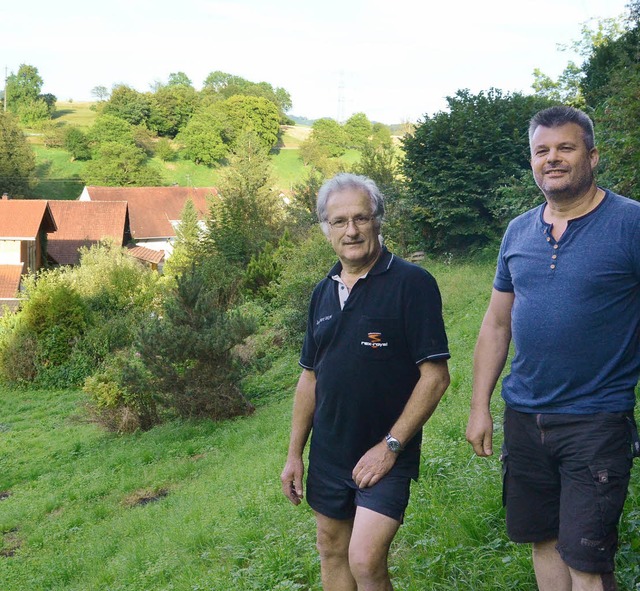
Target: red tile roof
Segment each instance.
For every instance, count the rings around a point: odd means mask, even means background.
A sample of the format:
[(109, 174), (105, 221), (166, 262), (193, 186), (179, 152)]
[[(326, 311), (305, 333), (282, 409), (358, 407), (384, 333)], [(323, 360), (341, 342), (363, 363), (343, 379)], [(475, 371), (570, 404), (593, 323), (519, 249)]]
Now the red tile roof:
[(151, 263), (158, 264), (163, 261), (164, 257), (164, 250), (154, 250), (146, 247), (140, 246), (130, 246), (128, 251), (131, 256), (140, 260)]
[(132, 235), (135, 240), (175, 237), (176, 233), (171, 221), (179, 221), (185, 204), (188, 198), (192, 200), (201, 220), (208, 211), (210, 198), (217, 195), (217, 189), (213, 187), (203, 188), (179, 187), (108, 187), (86, 186), (80, 199), (84, 200), (87, 192), (91, 201), (127, 201), (129, 206), (130, 224)]
[(16, 298), (19, 288), (21, 276), (23, 268), (23, 263), (10, 265), (0, 265), (0, 307), (2, 304), (2, 300), (7, 299)]
[(35, 240), (41, 227), (47, 232), (56, 232), (56, 224), (52, 216), (47, 200), (0, 199), (0, 239), (23, 240)]
[(80, 261), (78, 249), (83, 246), (89, 246), (109, 237), (114, 238), (120, 245), (124, 245), (129, 238), (127, 202), (56, 201), (48, 201), (59, 231), (49, 237), (47, 245), (47, 253), (57, 264), (76, 264)]

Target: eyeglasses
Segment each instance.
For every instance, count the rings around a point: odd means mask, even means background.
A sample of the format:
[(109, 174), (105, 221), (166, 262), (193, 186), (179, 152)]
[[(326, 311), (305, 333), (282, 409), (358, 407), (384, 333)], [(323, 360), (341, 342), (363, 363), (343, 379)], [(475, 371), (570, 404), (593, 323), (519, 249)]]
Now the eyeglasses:
[(375, 216), (367, 216), (359, 215), (352, 218), (338, 218), (334, 220), (330, 221), (327, 220), (327, 222), (331, 228), (336, 229), (344, 229), (348, 226), (349, 222), (353, 222), (353, 223), (357, 228), (361, 228), (366, 226), (372, 222)]

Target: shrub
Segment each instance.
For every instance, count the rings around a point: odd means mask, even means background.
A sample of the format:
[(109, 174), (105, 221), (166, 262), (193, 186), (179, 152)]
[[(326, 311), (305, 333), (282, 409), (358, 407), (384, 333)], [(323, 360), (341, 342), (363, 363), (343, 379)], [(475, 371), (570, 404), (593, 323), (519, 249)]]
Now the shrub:
[(76, 127), (72, 126), (66, 128), (63, 135), (63, 146), (66, 151), (70, 153), (72, 160), (87, 160), (91, 158), (91, 151), (88, 138), (82, 130)]
[(151, 392), (149, 375), (136, 352), (130, 348), (120, 351), (108, 359), (99, 371), (86, 379), (83, 389), (91, 397), (93, 413), (99, 422), (111, 431), (124, 432), (132, 432), (139, 429), (147, 430), (159, 422), (159, 418), (156, 402)]
[(336, 260), (336, 256), (328, 241), (317, 225), (306, 240), (294, 247), (281, 249), (279, 253), (280, 259), (278, 263), (282, 270), (278, 282), (271, 286), (273, 309), (271, 324), (283, 338), (283, 344), (299, 348), (306, 328), (307, 314), (310, 298), (314, 287), (327, 273)]

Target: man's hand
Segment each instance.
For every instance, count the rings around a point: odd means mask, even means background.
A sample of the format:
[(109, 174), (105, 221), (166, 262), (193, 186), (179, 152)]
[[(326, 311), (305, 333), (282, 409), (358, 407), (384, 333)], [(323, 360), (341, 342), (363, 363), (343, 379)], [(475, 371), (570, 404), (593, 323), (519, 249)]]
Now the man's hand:
[(301, 458), (296, 458), (292, 459), (288, 459), (282, 472), (280, 477), (282, 485), (283, 494), (295, 505), (299, 505), (303, 497), (303, 487), (304, 465)]
[(384, 476), (388, 473), (396, 461), (397, 455), (388, 449), (386, 442), (382, 441), (367, 451), (358, 462), (354, 468), (352, 473), (352, 477), (354, 481), (359, 488), (366, 488), (374, 485)]
[(466, 439), (472, 446), (476, 454), (481, 457), (486, 457), (492, 455), (493, 451), (492, 447), (493, 429), (493, 420), (489, 411), (484, 409), (480, 410), (472, 408), (466, 431)]

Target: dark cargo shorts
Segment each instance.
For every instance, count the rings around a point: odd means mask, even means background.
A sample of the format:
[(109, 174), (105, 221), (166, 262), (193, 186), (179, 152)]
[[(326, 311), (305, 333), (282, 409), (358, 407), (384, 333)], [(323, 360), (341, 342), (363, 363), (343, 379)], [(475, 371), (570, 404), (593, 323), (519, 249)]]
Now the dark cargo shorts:
[(613, 571), (618, 538), (617, 527), (626, 497), (633, 458), (632, 443), (637, 434), (632, 412), (583, 415), (521, 413), (508, 408), (505, 412), (505, 440), (503, 450), (503, 502), (506, 508), (507, 533), (514, 542), (530, 543), (558, 539), (557, 548), (565, 563), (576, 570), (591, 573), (607, 573)]

